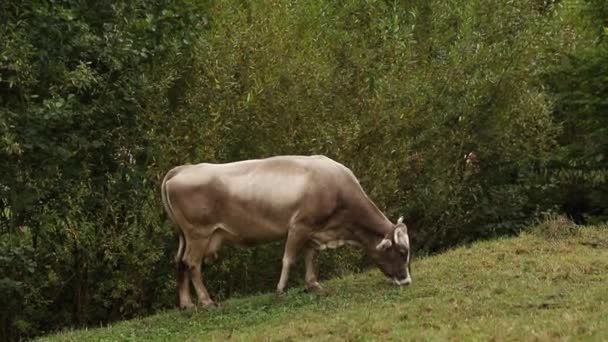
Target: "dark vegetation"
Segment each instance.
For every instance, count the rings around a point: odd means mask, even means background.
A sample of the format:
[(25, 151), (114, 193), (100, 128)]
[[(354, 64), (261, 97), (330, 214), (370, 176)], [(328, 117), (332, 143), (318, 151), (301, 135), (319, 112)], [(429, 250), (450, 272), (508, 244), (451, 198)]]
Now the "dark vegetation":
[[(403, 213), (418, 253), (435, 252), (460, 243), (514, 233), (543, 214), (565, 213), (579, 223), (595, 223), (608, 219), (608, 62), (608, 7), (603, 0), (464, 0), (252, 2), (187, 0), (77, 1), (0, 1), (0, 321), (0, 339), (17, 340), (67, 326), (91, 325), (146, 314), (175, 305), (172, 261), (176, 244), (159, 202), (160, 180), (171, 167), (185, 163), (230, 161), (281, 154), (325, 154), (351, 167), (375, 202), (393, 219)], [(215, 298), (271, 290), (276, 282), (281, 251), (277, 244), (249, 250), (225, 249), (219, 262), (204, 271)], [(367, 266), (357, 250), (347, 249), (322, 258), (322, 278)], [(463, 156), (473, 151), (478, 160), (468, 165)]]

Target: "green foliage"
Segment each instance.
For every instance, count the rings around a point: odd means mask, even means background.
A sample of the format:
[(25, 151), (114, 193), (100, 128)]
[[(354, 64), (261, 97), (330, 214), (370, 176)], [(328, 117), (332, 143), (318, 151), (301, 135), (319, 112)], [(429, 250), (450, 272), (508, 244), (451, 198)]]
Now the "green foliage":
[[(283, 154), (326, 154), (352, 168), (371, 197), (393, 220), (404, 214), (418, 253), (427, 253), (472, 240), (516, 232), (538, 214), (562, 205), (581, 184), (590, 209), (585, 215), (605, 215), (606, 191), (605, 117), (605, 39), (596, 36), (604, 4), (596, 1), (481, 0), (425, 1), (307, 1), (297, 2), (189, 1), (58, 1), (40, 2), (0, 1), (0, 186), (0, 300), (9, 313), (1, 316), (1, 339), (27, 338), (64, 326), (92, 325), (148, 313), (174, 305), (175, 295), (171, 261), (176, 246), (159, 201), (159, 184), (165, 173), (178, 163), (221, 162)], [(219, 298), (270, 290), (275, 287), (282, 249), (279, 243), (248, 250), (224, 248), (219, 261), (204, 270), (210, 291)], [(328, 277), (368, 266), (360, 251), (347, 249), (321, 257), (321, 277)], [(476, 163), (468, 163), (462, 156), (475, 153)]]
[(2, 310), (0, 317), (2, 323), (0, 335), (7, 339), (17, 339), (31, 335), (40, 329), (40, 320), (45, 318), (52, 314), (46, 307), (49, 303), (49, 299), (43, 294), (49, 283), (58, 280), (51, 274), (45, 275), (38, 272), (43, 266), (37, 264), (35, 250), (32, 245), (30, 236), (27, 232), (23, 232), (19, 235), (0, 235), (0, 273), (2, 277), (0, 281), (0, 298), (2, 298)]
[[(211, 159), (232, 160), (291, 153), (323, 153), (341, 161), (353, 169), (371, 195), (392, 219), (404, 213), (416, 235), (417, 246), (433, 250), (461, 241), (517, 231), (537, 209), (528, 199), (542, 184), (532, 182), (551, 151), (558, 128), (552, 120), (549, 102), (539, 82), (540, 66), (554, 63), (556, 48), (562, 53), (569, 50), (575, 39), (564, 34), (556, 13), (542, 14), (532, 9), (531, 2), (521, 1), (511, 4), (489, 1), (468, 2), (465, 6), (458, 2), (387, 3), (378, 1), (338, 4), (314, 1), (305, 3), (270, 6), (259, 4), (224, 3), (211, 7), (211, 33), (198, 40), (190, 91), (185, 94), (184, 112), (197, 113), (196, 136), (174, 131), (173, 136), (189, 137), (184, 144), (203, 151), (190, 151), (190, 155), (212, 154)], [(466, 170), (463, 155), (474, 150), (482, 162), (474, 175)]]
[[(29, 293), (2, 298), (9, 301), (2, 315), (2, 339), (18, 339), (67, 325), (91, 324), (141, 314), (170, 304), (172, 300), (167, 287), (172, 285), (168, 242), (172, 232), (162, 225), (157, 196), (159, 172), (154, 159), (159, 155), (156, 134), (149, 126), (148, 119), (151, 108), (147, 103), (166, 93), (174, 73), (190, 45), (189, 41), (201, 28), (203, 6), (189, 2), (115, 2), (111, 1), (75, 2), (68, 1), (33, 3), (24, 2), (2, 2), (0, 7), (0, 122), (0, 209), (3, 266), (15, 271), (2, 273), (2, 292), (21, 293), (26, 283)], [(159, 62), (172, 66), (156, 73), (152, 69)], [(25, 226), (29, 236), (14, 237)]]
[(608, 145), (608, 89), (608, 41), (604, 38), (602, 41), (583, 47), (573, 54), (566, 56), (561, 64), (550, 71), (546, 76), (548, 85), (555, 102), (554, 109), (555, 119), (562, 123), (563, 129), (558, 139), (559, 147), (552, 156), (547, 175), (556, 186), (550, 194), (563, 207), (564, 211), (580, 222), (595, 220), (599, 221), (608, 219)]

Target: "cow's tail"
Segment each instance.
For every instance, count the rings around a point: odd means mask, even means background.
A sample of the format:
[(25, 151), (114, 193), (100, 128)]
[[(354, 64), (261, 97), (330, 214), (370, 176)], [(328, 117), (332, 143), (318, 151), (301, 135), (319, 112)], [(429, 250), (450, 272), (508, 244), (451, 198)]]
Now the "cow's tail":
[(174, 176), (179, 172), (179, 168), (174, 168), (167, 173), (162, 182), (161, 187), (161, 196), (163, 205), (165, 210), (175, 229), (177, 235), (178, 241), (178, 247), (177, 252), (174, 259), (177, 269), (178, 273), (178, 277), (180, 277), (182, 270), (183, 266), (182, 259), (185, 249), (186, 241), (182, 230), (175, 218), (174, 212), (167, 187), (167, 182)]

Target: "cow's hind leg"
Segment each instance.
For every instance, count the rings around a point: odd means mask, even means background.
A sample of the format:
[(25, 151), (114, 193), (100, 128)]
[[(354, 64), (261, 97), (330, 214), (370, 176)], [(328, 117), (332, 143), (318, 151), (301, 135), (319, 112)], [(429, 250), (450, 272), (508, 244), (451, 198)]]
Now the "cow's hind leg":
[(176, 263), (177, 279), (177, 283), (179, 298), (179, 307), (183, 309), (187, 309), (193, 307), (194, 305), (191, 299), (190, 290), (190, 273), (186, 265), (183, 261), (179, 260)]
[(214, 306), (215, 304), (210, 297), (206, 288), (203, 282), (201, 267), (203, 258), (206, 254), (206, 250), (209, 242), (209, 238), (200, 238), (198, 239), (193, 239), (188, 241), (184, 254), (183, 261), (188, 268), (193, 286), (196, 292), (200, 303), (204, 306)]
[(185, 263), (182, 260), (183, 254), (185, 250), (185, 245), (186, 241), (182, 233), (178, 231), (178, 239), (179, 243), (177, 252), (174, 260), (176, 269), (177, 286), (179, 301), (179, 308), (185, 309), (193, 307), (194, 305), (191, 299), (190, 290), (190, 274)]
[(305, 275), (306, 287), (307, 291), (314, 291), (321, 290), (321, 287), (318, 281), (317, 257), (319, 253), (319, 251), (312, 247), (307, 247), (304, 251), (305, 267)]
[(282, 269), (280, 279), (277, 288), (277, 295), (283, 295), (288, 281), (290, 268), (296, 260), (296, 257), (298, 253), (307, 241), (309, 237), (305, 233), (306, 228), (301, 226), (293, 226), (288, 233), (282, 263)]

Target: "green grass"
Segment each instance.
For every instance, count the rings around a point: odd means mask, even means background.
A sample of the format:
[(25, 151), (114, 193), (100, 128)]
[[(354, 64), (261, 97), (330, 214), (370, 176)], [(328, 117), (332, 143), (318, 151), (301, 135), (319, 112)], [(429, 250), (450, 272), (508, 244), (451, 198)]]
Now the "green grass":
[(397, 288), (387, 283), (377, 271), (326, 281), (324, 295), (309, 294), (293, 287), (285, 298), (278, 299), (271, 294), (228, 300), (217, 310), (168, 311), (149, 317), (119, 323), (105, 328), (64, 332), (40, 339), (44, 341), (216, 341), (229, 339), (241, 341), (292, 340), (332, 341), (337, 340), (545, 340), (608, 340), (608, 226), (582, 228), (578, 233), (552, 239), (541, 233), (477, 243), (438, 255), (417, 260), (412, 265), (413, 283), (411, 287)]

